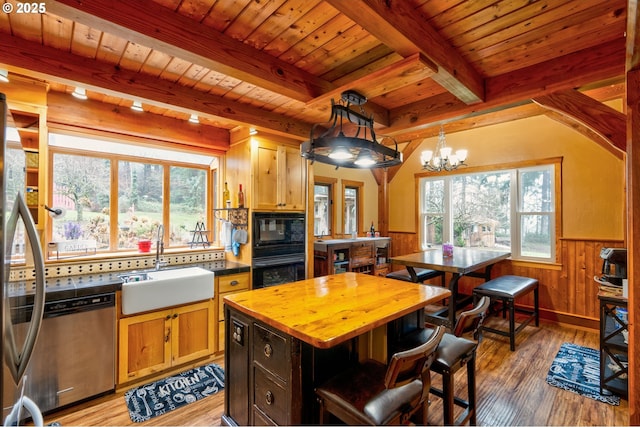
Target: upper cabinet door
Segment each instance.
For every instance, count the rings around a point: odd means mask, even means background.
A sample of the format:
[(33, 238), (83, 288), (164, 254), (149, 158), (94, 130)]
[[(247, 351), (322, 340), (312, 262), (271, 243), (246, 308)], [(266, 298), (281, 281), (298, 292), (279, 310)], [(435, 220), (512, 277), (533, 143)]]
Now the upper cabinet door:
[(253, 208), (260, 210), (287, 210), (304, 211), (305, 207), (306, 174), (305, 161), (300, 155), (299, 149), (290, 146), (261, 143), (257, 148), (256, 160), (254, 164)]
[(303, 211), (305, 209), (306, 179), (306, 159), (301, 157), (299, 149), (286, 146), (283, 146), (278, 149), (279, 154), (279, 158), (283, 163), (280, 170), (285, 171), (280, 178), (282, 183), (278, 187), (280, 194), (279, 201), (282, 209)]

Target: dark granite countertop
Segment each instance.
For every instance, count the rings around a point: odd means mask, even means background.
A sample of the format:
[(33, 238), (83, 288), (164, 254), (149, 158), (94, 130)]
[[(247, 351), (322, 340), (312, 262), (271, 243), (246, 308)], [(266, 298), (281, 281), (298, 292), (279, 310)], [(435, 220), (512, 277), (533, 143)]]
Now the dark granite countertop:
[[(119, 271), (47, 278), (46, 283), (46, 302), (114, 292), (121, 289), (123, 281), (120, 276), (132, 272), (124, 270)], [(212, 271), (219, 276), (246, 272), (250, 272), (250, 266), (232, 261), (209, 261), (205, 262), (164, 267), (163, 270), (191, 267), (200, 267)], [(31, 304), (36, 283), (33, 279), (24, 281), (17, 281), (9, 283), (9, 297), (25, 297), (23, 304)]]

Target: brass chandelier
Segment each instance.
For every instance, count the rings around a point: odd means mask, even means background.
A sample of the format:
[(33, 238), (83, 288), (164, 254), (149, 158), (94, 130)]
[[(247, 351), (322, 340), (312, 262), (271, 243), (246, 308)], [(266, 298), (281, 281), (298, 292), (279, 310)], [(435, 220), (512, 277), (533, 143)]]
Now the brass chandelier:
[[(331, 117), (327, 123), (313, 125), (310, 134), (310, 139), (301, 144), (301, 156), (312, 161), (316, 161), (333, 165), (337, 167), (360, 168), (375, 168), (395, 166), (402, 163), (402, 153), (397, 150), (397, 142), (393, 137), (381, 136), (380, 143), (375, 136), (373, 115), (367, 116), (362, 106), (367, 101), (366, 97), (355, 91), (350, 90), (341, 93), (341, 100), (336, 104), (332, 98)], [(360, 112), (353, 110), (350, 105), (360, 106)]]

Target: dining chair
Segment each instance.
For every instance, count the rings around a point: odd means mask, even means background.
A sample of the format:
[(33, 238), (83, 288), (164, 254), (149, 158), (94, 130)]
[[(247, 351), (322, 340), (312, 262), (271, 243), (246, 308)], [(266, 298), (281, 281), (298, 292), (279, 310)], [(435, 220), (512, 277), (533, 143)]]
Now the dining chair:
[(387, 365), (374, 360), (368, 360), (361, 362), (330, 379), (315, 389), (320, 406), (320, 424), (330, 423), (329, 414), (333, 415), (348, 425), (384, 425), (413, 423), (426, 426), (428, 411), (428, 400), (430, 385), (430, 367), (435, 357), (437, 348), (445, 332), (445, 328), (440, 326), (432, 330), (425, 342), (413, 348), (393, 354)]

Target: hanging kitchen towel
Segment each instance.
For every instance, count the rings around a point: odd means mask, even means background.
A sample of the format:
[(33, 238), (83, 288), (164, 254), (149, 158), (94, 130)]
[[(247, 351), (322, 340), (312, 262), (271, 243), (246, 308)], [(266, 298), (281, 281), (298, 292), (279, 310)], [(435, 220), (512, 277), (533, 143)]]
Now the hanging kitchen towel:
[(238, 230), (234, 228), (232, 232), (232, 251), (234, 256), (238, 256), (239, 254), (239, 250), (240, 244), (237, 237), (238, 235)]
[(221, 232), (221, 240), (224, 245), (225, 251), (232, 251), (232, 242), (233, 224), (228, 221), (223, 221)]

